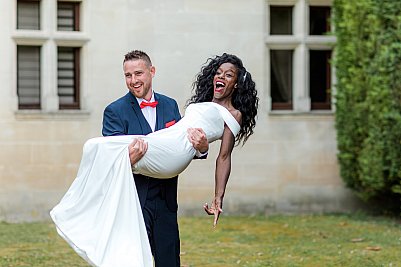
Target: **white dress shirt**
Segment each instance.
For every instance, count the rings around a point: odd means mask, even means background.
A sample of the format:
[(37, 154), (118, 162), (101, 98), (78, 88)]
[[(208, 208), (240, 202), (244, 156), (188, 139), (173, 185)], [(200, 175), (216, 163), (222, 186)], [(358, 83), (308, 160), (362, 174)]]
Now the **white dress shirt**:
[[(156, 106), (155, 108), (147, 106), (147, 107), (142, 108), (141, 110), (144, 116), (152, 130), (153, 133), (155, 131), (156, 119)], [(148, 101), (142, 98), (136, 98), (138, 102), (139, 106), (142, 102), (142, 101), (147, 102), (153, 102), (155, 101), (154, 97), (154, 93), (152, 89), (152, 95), (150, 101)]]

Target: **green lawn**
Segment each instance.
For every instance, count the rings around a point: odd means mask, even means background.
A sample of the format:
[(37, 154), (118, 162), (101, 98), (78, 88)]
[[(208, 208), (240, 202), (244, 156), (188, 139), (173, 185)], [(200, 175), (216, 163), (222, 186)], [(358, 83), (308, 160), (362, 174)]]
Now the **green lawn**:
[[(253, 217), (238, 217), (222, 216), (216, 229), (212, 227), (212, 217), (184, 217), (180, 218), (182, 266), (206, 266), (210, 267), (237, 266), (363, 266), (401, 266), (401, 224), (398, 220), (366, 216), (360, 215), (321, 215)], [(88, 266), (57, 234), (52, 224), (47, 223), (14, 224), (0, 223), (0, 266), (30, 266)]]

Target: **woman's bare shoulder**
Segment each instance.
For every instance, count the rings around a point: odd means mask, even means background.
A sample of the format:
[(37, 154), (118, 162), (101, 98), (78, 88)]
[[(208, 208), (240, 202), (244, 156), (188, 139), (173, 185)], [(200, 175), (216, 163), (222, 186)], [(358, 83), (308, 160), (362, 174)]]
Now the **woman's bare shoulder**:
[(239, 124), (241, 124), (242, 118), (242, 114), (239, 110), (235, 109), (231, 109), (233, 110), (229, 110), (232, 116), (236, 119)]

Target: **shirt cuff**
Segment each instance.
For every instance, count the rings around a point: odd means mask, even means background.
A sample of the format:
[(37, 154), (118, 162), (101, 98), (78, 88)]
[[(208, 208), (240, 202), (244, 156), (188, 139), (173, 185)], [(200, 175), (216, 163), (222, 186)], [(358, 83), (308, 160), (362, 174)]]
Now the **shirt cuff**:
[(136, 174), (140, 173), (138, 172), (137, 163), (133, 164), (135, 165), (131, 165), (131, 167), (132, 173)]
[(208, 153), (208, 151), (207, 151), (203, 153), (199, 152), (201, 151), (196, 150), (196, 152), (195, 156), (199, 158), (207, 155)]

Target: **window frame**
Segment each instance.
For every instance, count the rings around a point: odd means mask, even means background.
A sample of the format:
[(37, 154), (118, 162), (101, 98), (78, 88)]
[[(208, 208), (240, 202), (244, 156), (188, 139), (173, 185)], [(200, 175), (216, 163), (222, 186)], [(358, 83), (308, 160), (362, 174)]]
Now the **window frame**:
[[(305, 114), (334, 113), (335, 107), (333, 97), (335, 94), (335, 89), (334, 85), (336, 77), (334, 67), (330, 67), (330, 83), (331, 93), (330, 110), (325, 107), (317, 110), (315, 105), (312, 106), (310, 94), (309, 90), (310, 86), (309, 67), (309, 50), (330, 50), (334, 56), (334, 47), (336, 43), (336, 37), (329, 33), (333, 32), (332, 24), (330, 25), (331, 29), (327, 35), (309, 35), (309, 7), (319, 6), (328, 7), (332, 10), (332, 0), (265, 0), (266, 20), (266, 25), (265, 40), (266, 62), (265, 83), (269, 93), (267, 97), (268, 110), (269, 114)], [(281, 110), (277, 104), (272, 101), (271, 89), (270, 50), (276, 50), (279, 49), (294, 49), (293, 64), (293, 74), (292, 109)], [(270, 19), (269, 17), (270, 6), (293, 6), (293, 35), (270, 35)]]
[[(40, 92), (41, 96), (40, 103), (40, 109), (21, 109), (18, 104), (19, 102), (17, 79), (17, 64), (15, 63), (15, 71), (14, 75), (15, 87), (15, 114), (21, 119), (30, 118), (30, 114), (36, 114), (33, 118), (37, 116), (53, 116), (58, 113), (62, 116), (69, 116), (69, 114), (83, 114), (87, 115), (88, 112), (84, 110), (87, 105), (81, 101), (86, 100), (81, 96), (82, 92), (82, 70), (85, 57), (83, 53), (85, 45), (90, 39), (85, 31), (84, 25), (81, 17), (84, 13), (88, 5), (87, 1), (79, 0), (68, 0), (69, 3), (76, 3), (75, 7), (80, 9), (75, 19), (79, 22), (79, 31), (57, 31), (57, 20), (48, 18), (50, 16), (40, 16), (41, 30), (36, 31), (21, 29), (17, 29), (17, 0), (15, 0), (14, 10), (13, 14), (14, 28), (11, 35), (14, 42), (14, 58), (17, 59), (17, 46), (22, 45), (31, 45), (40, 46), (41, 51), (40, 62), (41, 71), (40, 80)], [(77, 104), (68, 108), (60, 108), (57, 84), (57, 50), (59, 46), (80, 48), (76, 64), (80, 65), (76, 69), (76, 80), (77, 92), (76, 94)], [(40, 14), (45, 14), (52, 13), (57, 17), (57, 1), (41, 0), (32, 0), (35, 1), (40, 1)], [(65, 0), (59, 2), (67, 2)]]

